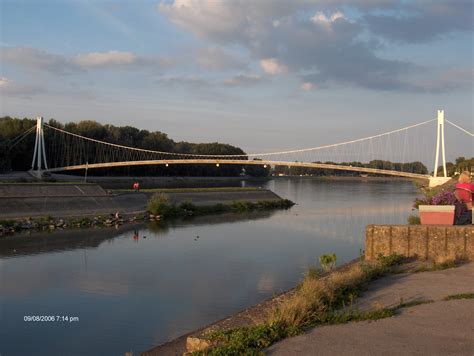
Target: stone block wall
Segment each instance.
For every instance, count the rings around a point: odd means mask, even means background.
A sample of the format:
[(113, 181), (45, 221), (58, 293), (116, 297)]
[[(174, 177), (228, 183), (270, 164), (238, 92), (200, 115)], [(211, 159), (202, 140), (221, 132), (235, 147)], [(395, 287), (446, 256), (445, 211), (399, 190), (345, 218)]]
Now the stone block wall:
[(408, 257), (416, 257), (420, 259), (428, 259), (438, 261), (443, 261), (457, 259), (463, 259), (474, 260), (474, 225), (460, 226), (409, 225), (368, 225), (366, 229), (365, 252), (365, 258), (368, 260), (376, 259), (379, 254), (388, 255), (396, 253)]

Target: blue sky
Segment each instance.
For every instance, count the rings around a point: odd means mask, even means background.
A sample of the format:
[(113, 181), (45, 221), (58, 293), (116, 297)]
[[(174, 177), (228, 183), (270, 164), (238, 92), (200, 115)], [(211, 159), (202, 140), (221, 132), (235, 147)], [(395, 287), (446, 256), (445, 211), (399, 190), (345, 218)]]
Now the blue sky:
[(53, 117), (63, 122), (87, 119), (118, 125), (129, 125), (168, 133), (173, 139), (200, 142), (218, 141), (235, 144), (247, 151), (266, 151), (319, 145), (370, 135), (436, 117), (436, 109), (445, 108), (447, 118), (473, 131), (473, 1), (455, 0), (451, 1), (341, 0), (248, 1), (186, 0), (164, 1), (65, 1), (1, 0), (0, 115)]

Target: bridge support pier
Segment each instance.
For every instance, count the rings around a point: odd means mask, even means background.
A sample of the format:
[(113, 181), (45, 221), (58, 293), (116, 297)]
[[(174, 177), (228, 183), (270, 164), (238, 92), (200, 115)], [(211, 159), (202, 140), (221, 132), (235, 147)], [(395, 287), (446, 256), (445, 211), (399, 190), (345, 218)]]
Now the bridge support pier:
[[(446, 162), (445, 155), (445, 150), (444, 127), (444, 110), (438, 110), (437, 123), (437, 136), (436, 153), (434, 169), (433, 173), (433, 177), (430, 177), (429, 183), (429, 187), (433, 187), (438, 186), (444, 184), (450, 180), (451, 178), (447, 176)], [(441, 149), (442, 157), (443, 177), (437, 177), (438, 170), (439, 154), (440, 147)]]
[(33, 156), (31, 168), (32, 169), (28, 172), (32, 175), (37, 178), (41, 178), (43, 174), (43, 167), (48, 171), (48, 166), (47, 164), (45, 147), (44, 138), (43, 117), (37, 117), (36, 136)]
[(432, 188), (437, 186), (442, 185), (452, 179), (449, 177), (430, 177), (429, 180), (429, 188)]

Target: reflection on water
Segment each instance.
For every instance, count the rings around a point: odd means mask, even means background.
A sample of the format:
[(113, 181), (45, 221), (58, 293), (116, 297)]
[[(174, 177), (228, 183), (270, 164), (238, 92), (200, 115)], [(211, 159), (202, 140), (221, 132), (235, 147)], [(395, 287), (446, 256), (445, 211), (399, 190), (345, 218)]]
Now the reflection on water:
[[(274, 293), (293, 287), (309, 264), (315, 264), (318, 256), (324, 253), (335, 252), (340, 263), (357, 256), (362, 248), (365, 225), (372, 223), (405, 223), (416, 190), (410, 182), (398, 181), (387, 182), (323, 181), (304, 179), (278, 179), (267, 183), (268, 187), (282, 196), (298, 203), (291, 210), (250, 214), (203, 217), (169, 224), (137, 225), (119, 229), (92, 229), (0, 239), (0, 353), (7, 355), (43, 354), (96, 355), (122, 354), (127, 351), (139, 352), (223, 317), (269, 297)], [(78, 316), (79, 323), (52, 322), (23, 322), (24, 315)]]

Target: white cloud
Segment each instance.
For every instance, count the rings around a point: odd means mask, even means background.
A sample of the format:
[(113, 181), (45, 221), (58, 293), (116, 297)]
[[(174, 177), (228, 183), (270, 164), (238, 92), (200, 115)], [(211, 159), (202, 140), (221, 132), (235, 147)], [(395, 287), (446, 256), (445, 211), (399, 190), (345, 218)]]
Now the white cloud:
[(78, 64), (84, 67), (106, 66), (113, 65), (128, 65), (133, 63), (137, 60), (137, 56), (130, 52), (124, 52), (113, 50), (106, 52), (93, 52), (86, 54), (79, 55), (74, 59)]
[(287, 66), (281, 63), (275, 58), (268, 58), (260, 60), (260, 64), (263, 70), (267, 73), (273, 75), (284, 73), (286, 73), (288, 70)]
[(46, 52), (46, 51), (28, 47), (7, 47), (0, 50), (0, 60), (3, 62), (21, 66), (28, 69), (35, 70), (42, 70), (57, 74), (69, 74), (73, 72), (77, 72), (81, 70), (81, 68), (66, 57), (61, 55)]
[[(415, 71), (416, 66), (406, 60), (400, 60), (396, 57), (388, 58), (378, 55), (379, 43), (373, 36), (383, 36), (387, 38), (410, 38), (421, 42), (434, 37), (433, 33), (442, 34), (454, 31), (467, 31), (472, 29), (472, 0), (460, 0), (448, 5), (441, 2), (428, 5), (422, 0), (407, 1), (393, 0), (322, 0), (264, 1), (212, 0), (176, 0), (163, 2), (157, 7), (173, 23), (192, 32), (199, 37), (221, 46), (236, 46), (246, 50), (250, 57), (258, 61), (264, 71), (272, 75), (289, 72), (302, 78), (302, 82), (318, 83), (318, 86), (333, 85), (351, 85), (377, 90), (412, 90), (412, 85), (405, 80)], [(353, 19), (349, 14), (358, 14)]]
[(211, 0), (177, 0), (170, 4), (162, 2), (158, 6), (159, 11), (166, 14), (174, 23), (183, 26), (192, 28), (196, 35), (203, 37), (210, 33), (217, 31), (216, 33), (223, 34), (227, 33), (232, 35), (240, 28), (242, 17), (245, 17), (244, 9), (238, 11), (238, 7), (230, 6), (228, 2)]
[(314, 84), (310, 82), (304, 82), (303, 84), (302, 82), (301, 89), (302, 89), (306, 91), (309, 91), (313, 89), (314, 88)]
[(311, 16), (311, 21), (317, 24), (329, 25), (330, 24), (339, 19), (346, 19), (343, 13), (338, 11), (334, 13), (329, 17), (326, 17), (326, 16), (323, 12), (319, 11), (312, 17)]
[(4, 77), (0, 77), (0, 89), (2, 89), (7, 88), (10, 84), (11, 86), (11, 81), (8, 79)]
[(112, 68), (123, 69), (129, 68), (150, 70), (173, 66), (183, 61), (183, 59), (170, 57), (145, 57), (134, 53), (114, 50), (103, 52), (93, 52), (71, 56), (49, 53), (45, 51), (33, 48), (25, 47), (5, 47), (0, 52), (0, 61), (16, 66), (19, 66), (29, 70), (40, 71), (44, 71), (59, 75), (73, 74), (83, 72), (87, 69)]

